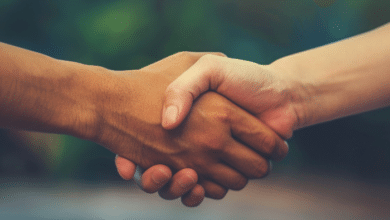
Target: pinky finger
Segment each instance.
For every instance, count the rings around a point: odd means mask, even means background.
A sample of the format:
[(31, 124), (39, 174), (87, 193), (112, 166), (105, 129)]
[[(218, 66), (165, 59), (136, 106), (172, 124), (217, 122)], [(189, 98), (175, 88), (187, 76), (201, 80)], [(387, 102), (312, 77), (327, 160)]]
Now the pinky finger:
[(205, 192), (205, 197), (218, 200), (223, 199), (226, 195), (228, 191), (229, 190), (222, 186), (208, 180), (202, 180), (198, 183), (204, 188)]
[(196, 185), (194, 188), (181, 197), (181, 200), (184, 205), (188, 207), (195, 207), (201, 204), (205, 196), (205, 192), (204, 188), (200, 185)]

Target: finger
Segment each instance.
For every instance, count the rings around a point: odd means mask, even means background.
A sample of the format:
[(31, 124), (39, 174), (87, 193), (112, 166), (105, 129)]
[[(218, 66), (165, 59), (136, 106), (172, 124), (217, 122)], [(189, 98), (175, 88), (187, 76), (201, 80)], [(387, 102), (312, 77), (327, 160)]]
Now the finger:
[(219, 200), (225, 197), (228, 191), (228, 189), (211, 181), (202, 179), (202, 180), (199, 181), (199, 185), (200, 185), (204, 188), (205, 192), (205, 197)]
[(223, 53), (219, 52), (185, 52), (188, 53), (194, 56), (198, 59), (206, 55), (211, 55), (223, 57), (227, 57), (227, 55)]
[(136, 167), (136, 165), (132, 162), (124, 158), (117, 155), (116, 154), (115, 160), (115, 164), (117, 168), (117, 170), (119, 174), (123, 179), (128, 180), (132, 179), (135, 173)]
[(283, 159), (287, 155), (288, 151), (288, 147), (287, 143), (283, 140), (272, 130), (270, 128), (255, 117), (249, 114), (240, 108), (235, 106), (235, 110), (232, 114), (231, 132), (233, 136), (252, 148), (252, 149), (261, 154), (274, 160), (279, 161)]
[(172, 172), (171, 171), (167, 166), (163, 165), (155, 165), (144, 171), (141, 175), (139, 174), (143, 171), (137, 167), (137, 171), (135, 176), (135, 180), (139, 182), (137, 183), (141, 188), (144, 191), (148, 193), (154, 193), (161, 189), (164, 185), (168, 183), (172, 176)]
[(181, 197), (181, 200), (184, 205), (188, 207), (195, 207), (201, 204), (205, 196), (205, 192), (204, 188), (200, 185), (197, 184), (195, 187)]
[(212, 181), (226, 188), (234, 190), (239, 190), (243, 189), (246, 185), (248, 181), (248, 179), (240, 173), (239, 172), (224, 164), (220, 163), (213, 166), (214, 167), (209, 167), (209, 174), (208, 178)]
[(167, 87), (163, 106), (162, 121), (162, 126), (166, 129), (172, 129), (178, 126), (184, 119), (188, 113), (192, 105), (194, 99), (204, 92), (210, 89), (216, 89), (221, 83), (223, 78), (222, 75), (222, 67), (219, 60), (214, 58), (217, 56), (208, 54), (208, 55), (203, 56), (192, 66)]
[[(150, 70), (156, 68), (156, 67), (161, 68), (161, 63), (175, 63), (180, 62), (184, 60), (187, 62), (194, 64), (195, 63), (202, 57), (206, 55), (212, 55), (222, 57), (228, 57), (224, 54), (219, 52), (188, 52), (184, 51), (186, 52), (179, 52), (165, 58), (142, 68), (143, 70), (148, 69)], [(188, 68), (189, 67), (185, 68), (188, 69)]]
[(174, 175), (169, 183), (160, 190), (159, 191), (159, 195), (164, 199), (168, 200), (172, 200), (180, 197), (185, 194), (197, 185), (198, 177), (195, 171), (187, 168), (188, 169), (183, 169), (178, 172)]
[(261, 178), (265, 176), (269, 173), (270, 169), (269, 161), (250, 148), (247, 147), (236, 141), (232, 140), (231, 146), (225, 148), (223, 153), (222, 160), (230, 166), (242, 173), (245, 176), (250, 179), (254, 179)]

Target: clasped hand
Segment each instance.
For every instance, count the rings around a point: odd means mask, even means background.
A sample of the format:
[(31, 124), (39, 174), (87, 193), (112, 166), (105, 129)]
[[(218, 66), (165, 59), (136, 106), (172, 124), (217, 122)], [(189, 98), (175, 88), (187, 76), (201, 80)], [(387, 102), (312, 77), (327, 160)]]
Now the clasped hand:
[[(198, 186), (191, 192), (184, 199), (186, 205), (191, 206), (197, 205), (199, 201), (192, 201), (194, 196), (202, 197), (203, 188), (207, 197), (218, 199), (223, 198), (228, 189), (238, 190), (243, 188), (249, 179), (260, 178), (266, 175), (269, 171), (269, 159), (280, 160), (286, 155), (288, 148), (285, 142), (275, 133), (256, 118), (235, 105), (227, 99), (215, 93), (207, 93), (197, 99), (189, 115), (178, 128), (171, 130), (164, 130), (161, 125), (161, 117), (165, 90), (168, 85), (205, 54), (184, 52), (176, 54), (137, 71), (127, 71), (113, 72), (107, 75), (102, 105), (98, 107), (100, 116), (98, 134), (93, 140), (123, 157), (117, 159), (118, 169), (124, 177), (131, 177), (134, 169), (126, 171), (127, 168), (133, 169), (123, 158), (127, 159), (146, 169), (159, 164), (167, 165), (174, 172), (187, 168), (193, 169), (199, 175)], [(168, 198), (182, 197), (182, 192), (176, 192), (174, 182), (162, 189), (161, 194)], [(144, 179), (153, 180), (146, 171)], [(172, 174), (165, 170), (168, 176)]]

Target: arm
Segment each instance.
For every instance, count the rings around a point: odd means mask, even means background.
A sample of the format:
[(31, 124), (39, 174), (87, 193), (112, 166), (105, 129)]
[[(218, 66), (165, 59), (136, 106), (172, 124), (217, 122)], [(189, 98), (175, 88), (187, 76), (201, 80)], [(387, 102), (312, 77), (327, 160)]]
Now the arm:
[[(230, 111), (241, 112), (224, 101), (218, 106), (205, 105), (212, 114), (201, 108), (191, 121), (176, 131), (166, 131), (160, 127), (163, 95), (166, 86), (205, 54), (182, 53), (172, 56), (140, 70), (130, 71), (112, 71), (104, 68), (57, 60), (43, 55), (1, 43), (1, 106), (0, 111), (1, 115), (0, 126), (8, 128), (67, 134), (99, 143), (110, 150), (146, 168), (161, 163), (165, 164), (176, 171), (188, 167), (198, 172), (202, 185), (210, 197), (222, 198), (227, 189), (240, 189), (246, 184), (247, 178), (242, 173), (251, 178), (263, 177), (268, 171), (268, 160), (256, 152), (268, 157), (283, 157), (286, 153), (287, 146), (270, 130), (256, 120), (249, 120), (250, 116), (242, 111), (241, 118), (232, 115)], [(248, 142), (253, 148), (248, 148), (235, 140), (240, 139), (244, 143)], [(240, 152), (248, 155), (251, 160), (238, 157)], [(223, 164), (228, 163), (237, 170)], [(252, 130), (243, 129), (249, 126)], [(235, 137), (231, 137), (232, 131)]]
[[(96, 118), (96, 105), (90, 92), (93, 89), (84, 87), (95, 81), (96, 85), (100, 84), (97, 79), (98, 75), (106, 74), (110, 72), (104, 68), (84, 65), (76, 63), (57, 60), (44, 55), (2, 43), (0, 43), (0, 127), (36, 131), (67, 134), (86, 139), (93, 137), (91, 132), (87, 132), (93, 125)], [(147, 170), (143, 176), (144, 182), (144, 191), (153, 192), (165, 185), (172, 178), (170, 185), (165, 191), (178, 197), (183, 195), (183, 203), (189, 206), (197, 205), (202, 201), (204, 194), (203, 188), (199, 186), (195, 187), (197, 176), (195, 172), (185, 169), (172, 176), (171, 170), (167, 166), (161, 165), (156, 165)], [(120, 157), (115, 160), (119, 172), (126, 179), (131, 179), (135, 171), (135, 164)], [(162, 180), (157, 184), (154, 180)], [(184, 188), (177, 183), (183, 183)], [(184, 195), (188, 190), (192, 191)]]
[[(84, 131), (90, 128), (83, 128), (79, 125), (89, 125), (96, 117), (94, 110), (95, 106), (92, 98), (89, 94), (88, 89), (82, 86), (87, 77), (91, 76), (93, 72), (104, 72), (105, 68), (91, 67), (75, 63), (57, 60), (44, 55), (5, 44), (0, 43), (0, 127), (56, 133), (60, 133), (74, 135), (86, 139), (88, 135)], [(97, 78), (92, 76), (91, 81)]]
[[(390, 40), (390, 23), (373, 31), (345, 40), (282, 58), (269, 65), (259, 65), (251, 62), (208, 55), (203, 57), (192, 67), (167, 87), (164, 105), (162, 125), (169, 130), (175, 127), (185, 118), (193, 99), (203, 92), (209, 89), (214, 90), (223, 95), (250, 112), (286, 139), (291, 137), (294, 130), (314, 124), (382, 107), (389, 105), (390, 85)], [(171, 106), (178, 107), (178, 114), (171, 114), (167, 109)]]
[[(96, 111), (96, 100), (90, 92), (97, 88), (89, 88), (85, 86), (102, 84), (97, 77), (109, 73), (105, 68), (84, 65), (72, 62), (60, 61), (44, 55), (2, 43), (0, 43), (0, 127), (36, 131), (74, 135), (80, 138), (93, 139), (93, 132), (89, 132), (97, 118)], [(195, 187), (197, 176), (193, 171), (183, 170), (172, 176), (171, 170), (163, 165), (156, 165), (147, 170), (143, 176), (144, 182), (144, 191), (153, 192), (164, 185), (172, 178), (167, 192), (174, 191), (173, 195), (181, 196), (192, 188), (192, 192), (182, 197), (184, 202), (188, 200), (185, 204), (189, 206), (198, 205), (202, 201), (204, 194), (203, 188)], [(135, 164), (121, 157), (116, 159), (116, 163), (119, 172), (126, 179), (131, 179), (135, 171)], [(154, 181), (158, 179), (162, 180), (158, 185)], [(182, 188), (178, 183), (183, 183), (186, 187)]]
[(300, 53), (288, 56), (277, 61), (270, 65), (279, 72), (283, 72), (289, 75), (291, 79), (299, 84), (302, 98), (305, 104), (297, 110), (302, 122), (298, 127), (303, 127), (322, 122), (387, 106), (390, 105), (390, 23), (373, 31), (335, 43)]

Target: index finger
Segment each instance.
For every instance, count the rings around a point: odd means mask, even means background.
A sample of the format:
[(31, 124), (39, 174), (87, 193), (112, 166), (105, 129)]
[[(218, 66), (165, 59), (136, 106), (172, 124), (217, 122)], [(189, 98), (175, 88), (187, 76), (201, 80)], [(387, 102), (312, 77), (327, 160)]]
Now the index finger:
[(169, 56), (165, 58), (151, 64), (142, 68), (143, 69), (152, 69), (157, 66), (158, 67), (162, 66), (161, 65), (161, 63), (166, 63), (181, 62), (178, 60), (185, 60), (190, 61), (193, 63), (191, 65), (187, 67), (187, 69), (192, 65), (196, 63), (200, 58), (206, 55), (214, 55), (224, 57), (228, 57), (224, 54), (219, 52), (194, 52), (182, 51), (184, 52), (179, 52)]
[(282, 139), (271, 129), (257, 118), (237, 106), (236, 106), (232, 114), (231, 129), (232, 135), (243, 143), (249, 146), (258, 153), (276, 161), (279, 161), (286, 157), (289, 148), (286, 142)]

